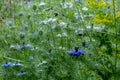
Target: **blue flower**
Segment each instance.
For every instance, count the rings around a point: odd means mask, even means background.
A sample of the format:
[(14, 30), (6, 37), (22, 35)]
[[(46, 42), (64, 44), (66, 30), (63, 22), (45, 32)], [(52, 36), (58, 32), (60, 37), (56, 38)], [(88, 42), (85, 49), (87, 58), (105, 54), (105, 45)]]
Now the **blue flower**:
[(5, 68), (9, 67), (9, 65), (7, 64), (3, 64), (2, 67)]
[(7, 63), (2, 65), (3, 68), (12, 67), (16, 66), (15, 65), (14, 63), (10, 62)]
[(31, 56), (30, 55), (29, 60), (33, 60), (33, 56)]
[(30, 44), (24, 44), (19, 48), (23, 49), (28, 48), (32, 48), (32, 45)]
[(80, 50), (76, 51), (75, 50), (71, 51), (68, 51), (68, 54), (72, 56), (79, 56), (85, 53), (85, 51), (84, 50)]
[(20, 67), (24, 65), (20, 63), (18, 63), (16, 64), (11, 62), (9, 62), (7, 63), (2, 65), (3, 68), (14, 67)]

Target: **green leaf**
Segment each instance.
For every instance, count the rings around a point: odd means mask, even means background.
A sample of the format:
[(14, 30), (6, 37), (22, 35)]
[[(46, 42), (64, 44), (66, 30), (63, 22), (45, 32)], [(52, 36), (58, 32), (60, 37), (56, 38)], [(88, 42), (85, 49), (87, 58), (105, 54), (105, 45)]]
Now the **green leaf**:
[(69, 13), (68, 11), (68, 18), (73, 19), (74, 19), (74, 11), (70, 11)]

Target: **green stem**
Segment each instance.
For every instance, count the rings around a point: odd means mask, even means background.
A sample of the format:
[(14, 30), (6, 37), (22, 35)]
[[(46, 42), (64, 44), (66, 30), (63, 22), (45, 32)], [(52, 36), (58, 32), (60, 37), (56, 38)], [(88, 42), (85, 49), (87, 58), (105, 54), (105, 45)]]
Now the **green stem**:
[(6, 59), (19, 62), (24, 62), (24, 61), (16, 59), (15, 59), (8, 57), (5, 56), (2, 58)]
[[(86, 33), (90, 40), (90, 42), (94, 47), (96, 53), (98, 54), (98, 51), (92, 40), (91, 35), (87, 29), (84, 21), (82, 17), (79, 18), (81, 18), (81, 21)], [(76, 4), (76, 7), (78, 11), (79, 15), (80, 13), (80, 12)], [(82, 14), (80, 15), (82, 16)], [(82, 10), (81, 11), (82, 13)], [(93, 26), (92, 25), (92, 27), (93, 27)]]
[(114, 69), (116, 73), (117, 65), (117, 36), (118, 38), (117, 32), (117, 28), (116, 15), (115, 2), (115, 0), (113, 0), (113, 12), (114, 18), (113, 16), (114, 20), (113, 18), (114, 22), (115, 30), (115, 34), (116, 40), (115, 38), (116, 45), (115, 49), (116, 47), (115, 54), (115, 64)]

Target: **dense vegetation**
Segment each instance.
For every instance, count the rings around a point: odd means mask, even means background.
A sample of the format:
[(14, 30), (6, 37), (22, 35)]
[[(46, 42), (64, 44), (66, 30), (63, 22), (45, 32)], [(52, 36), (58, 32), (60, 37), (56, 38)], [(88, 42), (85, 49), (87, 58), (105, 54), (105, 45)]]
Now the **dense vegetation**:
[(120, 11), (119, 0), (1, 0), (0, 3), (0, 61), (0, 80), (119, 80), (120, 78)]

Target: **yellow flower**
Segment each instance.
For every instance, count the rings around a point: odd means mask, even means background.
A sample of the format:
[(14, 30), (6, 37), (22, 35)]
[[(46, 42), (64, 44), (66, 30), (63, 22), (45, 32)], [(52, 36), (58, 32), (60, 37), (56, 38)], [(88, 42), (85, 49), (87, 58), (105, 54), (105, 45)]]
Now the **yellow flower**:
[(96, 6), (96, 2), (92, 0), (90, 0), (89, 3), (90, 6)]
[(98, 6), (101, 7), (106, 7), (108, 5), (103, 1), (105, 0), (101, 0), (98, 2)]
[(96, 0), (90, 0), (88, 4), (91, 6), (96, 6), (100, 8), (107, 7), (107, 4), (103, 1), (105, 0), (94, 1)]
[(97, 14), (93, 19), (94, 22), (103, 23), (111, 23), (112, 21), (113, 20), (109, 20), (105, 17), (107, 16)]
[(102, 23), (111, 23), (112, 21), (104, 18), (104, 19), (101, 20)]

